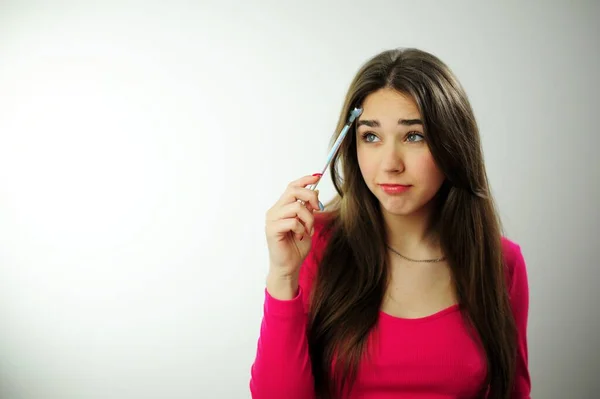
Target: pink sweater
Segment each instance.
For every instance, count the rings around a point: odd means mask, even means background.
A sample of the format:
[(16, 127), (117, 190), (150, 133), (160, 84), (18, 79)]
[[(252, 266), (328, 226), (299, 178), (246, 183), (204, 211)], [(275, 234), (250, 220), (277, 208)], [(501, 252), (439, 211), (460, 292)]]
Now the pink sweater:
[[(351, 399), (443, 399), (474, 398), (484, 383), (486, 365), (484, 356), (470, 337), (460, 316), (459, 306), (455, 305), (429, 316), (416, 319), (403, 319), (380, 312), (377, 327), (377, 346), (369, 361), (361, 363)], [(251, 369), (250, 389), (253, 399), (315, 399), (313, 380), (306, 336), (308, 303), (308, 297), (317, 265), (314, 254), (322, 252), (327, 240), (317, 234), (322, 226), (316, 224), (311, 251), (301, 268), (299, 291), (294, 299), (286, 301), (274, 299), (265, 289), (264, 315), (262, 321), (256, 357)], [(517, 369), (515, 379), (514, 399), (530, 399), (530, 384), (526, 332), (529, 300), (528, 285), (525, 263), (519, 246), (505, 238), (503, 244), (508, 266), (508, 287), (518, 332)]]

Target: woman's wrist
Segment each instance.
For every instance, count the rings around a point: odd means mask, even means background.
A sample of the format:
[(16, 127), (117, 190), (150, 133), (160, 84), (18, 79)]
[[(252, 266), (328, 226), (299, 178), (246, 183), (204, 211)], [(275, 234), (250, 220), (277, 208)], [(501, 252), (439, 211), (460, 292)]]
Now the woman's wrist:
[(277, 273), (270, 272), (267, 277), (266, 284), (267, 292), (274, 298), (280, 300), (290, 300), (295, 298), (298, 294), (299, 285), (298, 278), (293, 276), (278, 275)]

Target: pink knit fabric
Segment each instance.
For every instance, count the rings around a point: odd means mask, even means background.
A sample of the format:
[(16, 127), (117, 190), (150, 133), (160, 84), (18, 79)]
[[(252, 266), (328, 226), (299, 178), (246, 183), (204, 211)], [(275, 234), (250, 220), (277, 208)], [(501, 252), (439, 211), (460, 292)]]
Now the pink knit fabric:
[[(402, 319), (380, 312), (376, 329), (377, 337), (369, 358), (360, 365), (357, 380), (351, 395), (351, 399), (442, 399), (475, 398), (483, 386), (486, 368), (484, 355), (468, 333), (461, 315), (459, 306), (455, 305), (429, 316), (416, 319)], [(322, 223), (316, 225), (311, 252), (302, 266), (299, 291), (294, 299), (286, 301), (276, 300), (265, 290), (264, 312), (257, 349), (256, 358), (251, 369), (250, 390), (254, 399), (315, 399), (313, 380), (306, 337), (308, 297), (317, 268), (315, 253), (321, 253), (327, 241), (318, 235)], [(526, 335), (529, 301), (528, 283), (525, 263), (519, 246), (504, 237), (503, 248), (507, 263), (507, 275), (509, 292), (518, 331), (517, 366), (513, 399), (530, 399), (530, 381)]]

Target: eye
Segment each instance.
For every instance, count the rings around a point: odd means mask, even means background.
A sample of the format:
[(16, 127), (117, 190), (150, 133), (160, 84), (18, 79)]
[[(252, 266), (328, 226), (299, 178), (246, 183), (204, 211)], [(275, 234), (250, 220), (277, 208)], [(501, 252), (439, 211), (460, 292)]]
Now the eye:
[(370, 132), (367, 132), (362, 134), (362, 138), (364, 142), (371, 143), (376, 141), (374, 140), (378, 140), (378, 137), (374, 134)]
[(411, 132), (407, 134), (406, 140), (410, 142), (419, 142), (423, 140), (424, 140), (424, 136), (421, 133), (417, 132)]

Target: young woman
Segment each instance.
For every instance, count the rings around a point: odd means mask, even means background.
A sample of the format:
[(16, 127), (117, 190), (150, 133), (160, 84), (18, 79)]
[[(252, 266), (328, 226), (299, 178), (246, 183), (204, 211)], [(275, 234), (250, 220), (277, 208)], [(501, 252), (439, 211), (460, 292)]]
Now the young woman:
[(483, 398), (497, 399), (530, 397), (526, 331), (529, 297), (525, 263), (519, 246), (503, 236), (485, 170), (477, 124), (465, 92), (448, 67), (432, 54), (415, 49), (385, 51), (369, 60), (358, 72), (349, 89), (336, 131), (340, 131), (353, 107), (363, 108), (362, 114), (353, 124), (329, 169), (338, 195), (321, 213), (316, 192), (305, 188), (319, 179), (320, 175), (306, 176), (291, 183), (266, 216), (266, 234), (271, 262), (265, 292), (264, 312), (255, 362), (251, 370), (250, 390), (254, 399), (359, 398), (363, 399), (406, 398)]

